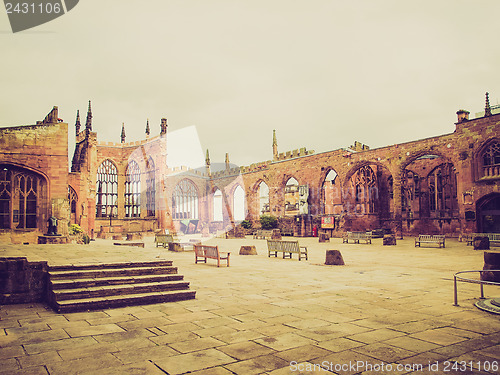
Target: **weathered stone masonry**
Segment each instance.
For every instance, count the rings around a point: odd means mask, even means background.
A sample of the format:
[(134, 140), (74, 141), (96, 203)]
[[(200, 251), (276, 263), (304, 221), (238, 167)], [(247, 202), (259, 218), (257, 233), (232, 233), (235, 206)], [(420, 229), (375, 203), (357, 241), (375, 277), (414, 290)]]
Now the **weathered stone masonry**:
[[(146, 126), (146, 139), (135, 142), (125, 142), (125, 130), (122, 126), (121, 143), (100, 143), (92, 126), (92, 111), (89, 103), (85, 128), (81, 130), (79, 112), (75, 125), (76, 144), (69, 173), (67, 154), (68, 150), (67, 135), (68, 125), (58, 118), (57, 106), (43, 120), (35, 125), (0, 128), (0, 241), (32, 244), (38, 235), (46, 232), (48, 216), (53, 215), (59, 219), (58, 232), (66, 235), (69, 222), (78, 224), (93, 237), (114, 238), (132, 232), (152, 232), (165, 229), (188, 232), (215, 232), (229, 229), (245, 217), (257, 227), (262, 213), (278, 217), (284, 231), (301, 236), (311, 235), (315, 229), (321, 230), (321, 217), (329, 217), (332, 224), (326, 231), (332, 236), (346, 230), (368, 230), (384, 228), (399, 235), (439, 233), (454, 236), (472, 232), (500, 232), (500, 114), (492, 114), (486, 110), (484, 117), (469, 120), (467, 111), (459, 111), (453, 133), (374, 149), (356, 142), (348, 148), (319, 153), (302, 149), (278, 153), (277, 134), (273, 133), (273, 159), (243, 167), (230, 164), (228, 155), (222, 164), (212, 164), (207, 151), (206, 166), (194, 171), (183, 168), (171, 169), (166, 163), (168, 144), (167, 119), (161, 119), (158, 136), (150, 136), (149, 120)], [(244, 203), (238, 202), (238, 193), (244, 194)]]

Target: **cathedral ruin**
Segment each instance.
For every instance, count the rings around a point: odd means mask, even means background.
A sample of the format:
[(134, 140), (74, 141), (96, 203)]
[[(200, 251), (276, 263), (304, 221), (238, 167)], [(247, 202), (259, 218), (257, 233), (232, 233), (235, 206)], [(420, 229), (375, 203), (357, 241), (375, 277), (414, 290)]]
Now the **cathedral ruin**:
[[(195, 169), (168, 167), (166, 158), (169, 142), (167, 119), (161, 119), (157, 130), (147, 122), (143, 141), (127, 142), (123, 126), (120, 143), (98, 142), (98, 134), (92, 127), (92, 110), (90, 101), (84, 127), (78, 112), (73, 131), (58, 116), (58, 108), (54, 107), (44, 120), (31, 125), (0, 128), (0, 242), (36, 243), (36, 237), (46, 232), (48, 217), (58, 218), (58, 233), (67, 234), (69, 224), (77, 224), (92, 238), (111, 238), (129, 233), (151, 233), (168, 229), (180, 233), (201, 233), (205, 235), (231, 229), (243, 220), (248, 220), (258, 227), (260, 215), (275, 215), (283, 233), (298, 236), (311, 236), (316, 229), (338, 237), (345, 229), (353, 231), (383, 229), (399, 236), (419, 234), (444, 234), (452, 238), (474, 232), (500, 232), (500, 115), (493, 112), (487, 94), (484, 115), (470, 120), (468, 111), (460, 110), (451, 133), (434, 137), (372, 149), (358, 142), (346, 148), (318, 153), (303, 148), (282, 153), (278, 152), (277, 134), (273, 133), (273, 159), (242, 167), (232, 166), (227, 155), (225, 163), (212, 164), (207, 150), (205, 166)], [(71, 164), (68, 159), (68, 132), (74, 132), (76, 144)]]

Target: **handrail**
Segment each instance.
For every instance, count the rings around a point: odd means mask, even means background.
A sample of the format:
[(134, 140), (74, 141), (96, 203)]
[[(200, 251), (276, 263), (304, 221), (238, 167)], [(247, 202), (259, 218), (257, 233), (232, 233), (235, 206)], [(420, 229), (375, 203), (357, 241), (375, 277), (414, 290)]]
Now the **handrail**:
[(471, 283), (480, 284), (481, 299), (484, 299), (484, 292), (483, 285), (493, 285), (500, 286), (500, 282), (496, 282), (483, 280), (470, 279), (464, 277), (456, 276), (463, 273), (470, 273), (477, 272), (481, 273), (486, 272), (500, 272), (500, 270), (472, 270), (470, 271), (461, 271), (454, 274), (454, 306), (459, 306), (458, 301), (457, 278), (458, 281)]

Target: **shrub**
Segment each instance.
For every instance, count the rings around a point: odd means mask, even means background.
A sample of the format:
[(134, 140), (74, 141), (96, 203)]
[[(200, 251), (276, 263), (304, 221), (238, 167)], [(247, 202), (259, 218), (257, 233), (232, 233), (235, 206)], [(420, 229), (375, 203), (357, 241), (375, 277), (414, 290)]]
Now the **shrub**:
[(245, 229), (250, 229), (252, 226), (251, 222), (248, 220), (244, 220), (239, 224)]
[(264, 229), (272, 229), (277, 227), (278, 223), (276, 217), (269, 215), (261, 215), (260, 218), (261, 227)]
[(68, 229), (68, 231), (70, 235), (74, 234), (83, 233), (83, 231), (79, 225), (75, 224), (71, 224)]

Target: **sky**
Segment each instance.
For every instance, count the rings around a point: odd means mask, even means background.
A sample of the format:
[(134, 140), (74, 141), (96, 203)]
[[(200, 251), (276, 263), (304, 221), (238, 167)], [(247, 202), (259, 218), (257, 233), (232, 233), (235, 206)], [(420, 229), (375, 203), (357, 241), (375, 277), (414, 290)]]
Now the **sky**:
[(53, 106), (59, 106), (59, 117), (70, 124), (70, 154), (74, 143), (73, 128), (78, 108), (84, 125), (88, 102), (92, 100), (93, 126), (99, 141), (119, 142), (123, 122), (129, 142), (143, 139), (147, 118), (153, 135), (159, 134), (161, 117), (167, 118), (171, 133), (190, 127), (189, 134), (193, 134), (196, 155), (203, 155), (208, 148), (212, 162), (224, 162), (226, 152), (233, 164), (244, 165), (272, 159), (272, 132), (276, 130), (279, 153), (303, 147), (320, 152), (347, 147), (356, 140), (375, 148), (454, 132), (458, 109), (470, 110), (471, 116), (484, 109), (485, 92), (490, 92), (491, 105), (497, 104), (500, 97), (500, 49), (498, 45), (500, 4), (499, 0), (423, 0), (419, 1), (393, 0), (119, 0), (82, 0), (70, 12), (50, 22), (22, 32), (12, 33), (6, 12), (0, 8), (0, 127), (30, 124), (43, 119)]

